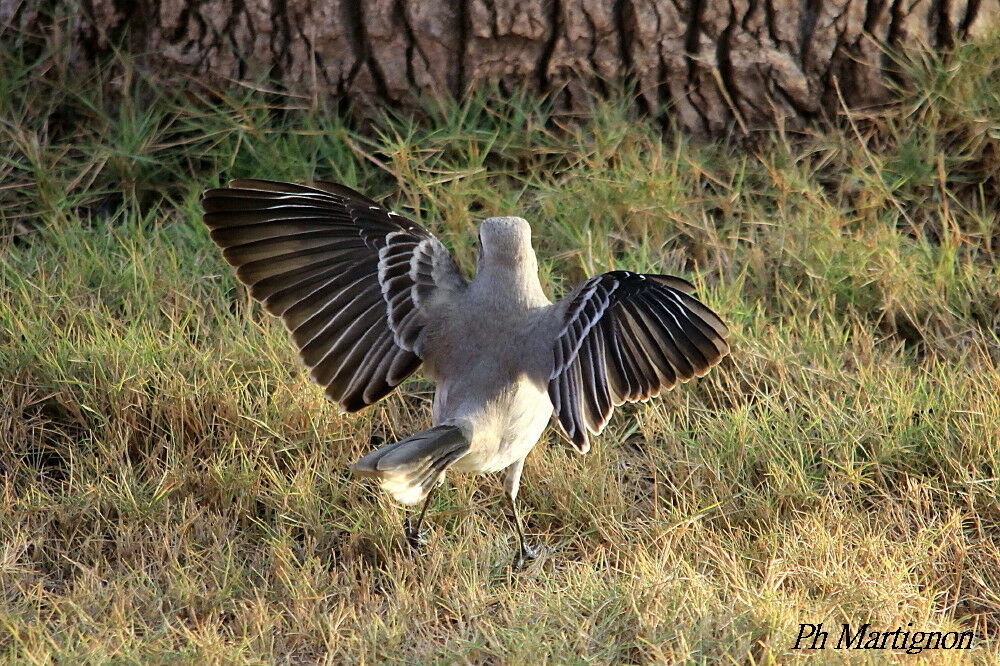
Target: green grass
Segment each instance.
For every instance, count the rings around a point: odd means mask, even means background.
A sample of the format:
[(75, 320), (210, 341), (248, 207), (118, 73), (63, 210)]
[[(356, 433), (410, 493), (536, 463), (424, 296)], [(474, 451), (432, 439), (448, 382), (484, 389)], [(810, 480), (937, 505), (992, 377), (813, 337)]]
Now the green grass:
[[(986, 662), (1000, 646), (1000, 299), (1000, 40), (994, 37), (961, 49), (950, 60), (931, 56), (906, 61), (915, 82), (893, 107), (805, 135), (764, 137), (747, 146), (691, 143), (635, 118), (626, 101), (596, 103), (590, 118), (562, 119), (530, 97), (475, 96), (416, 121), (389, 117), (363, 133), (311, 100), (259, 92), (157, 87), (123, 59), (83, 76), (70, 70), (66, 54), (11, 47), (0, 56), (0, 653), (11, 663), (471, 662), (475, 663), (790, 662), (807, 656), (790, 649), (802, 621), (977, 632), (975, 659)], [(586, 276), (615, 268), (680, 274), (732, 325), (733, 355), (709, 376), (644, 405), (621, 407), (588, 456), (576, 456), (551, 429), (528, 462), (521, 494), (530, 533), (555, 551), (514, 577), (507, 568), (514, 545), (497, 478), (453, 478), (431, 507), (433, 540), (425, 555), (413, 556), (400, 543), (401, 512), (371, 485), (351, 479), (346, 470), (376, 436), (391, 439), (427, 426), (432, 387), (420, 378), (361, 415), (343, 415), (303, 376), (282, 328), (238, 287), (199, 220), (198, 194), (231, 177), (340, 180), (415, 216), (450, 245), (464, 270), (473, 267), (476, 222), (492, 214), (519, 214), (532, 222), (545, 287), (555, 297)], [(940, 652), (923, 655), (957, 663), (970, 655)], [(820, 661), (846, 660), (851, 655), (827, 651)]]

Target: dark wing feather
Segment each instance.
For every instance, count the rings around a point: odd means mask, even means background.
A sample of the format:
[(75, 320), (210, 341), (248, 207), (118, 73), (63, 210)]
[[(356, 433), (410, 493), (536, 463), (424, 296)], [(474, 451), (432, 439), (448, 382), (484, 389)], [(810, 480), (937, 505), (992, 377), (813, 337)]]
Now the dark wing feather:
[(589, 434), (598, 434), (607, 423), (614, 406), (630, 401), (645, 400), (696, 376), (702, 376), (728, 353), (728, 329), (718, 316), (693, 296), (693, 285), (679, 278), (663, 275), (642, 275), (624, 271), (614, 271), (587, 280), (563, 301), (563, 324), (553, 348), (553, 368), (549, 384), (549, 394), (558, 420), (568, 438), (581, 453), (589, 450)]
[(267, 311), (282, 318), (313, 380), (325, 387), (327, 395), (349, 411), (358, 410), (384, 397), (420, 365), (424, 326), (433, 316), (433, 308), (466, 286), (450, 256), (438, 240), (414, 222), (382, 208), (372, 200), (339, 183), (319, 182), (310, 186), (259, 180), (236, 180), (227, 188), (209, 190), (203, 195), (204, 220), (226, 260), (236, 268), (236, 274)]

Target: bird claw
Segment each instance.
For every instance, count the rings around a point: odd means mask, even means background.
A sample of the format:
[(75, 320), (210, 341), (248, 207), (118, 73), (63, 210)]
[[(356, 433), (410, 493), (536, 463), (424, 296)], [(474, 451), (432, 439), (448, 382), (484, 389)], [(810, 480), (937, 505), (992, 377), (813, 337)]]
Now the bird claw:
[(419, 531), (412, 527), (409, 517), (406, 517), (403, 522), (404, 536), (409, 546), (415, 550), (422, 550), (429, 542), (428, 536), (429, 529), (419, 530)]
[(536, 559), (542, 552), (542, 548), (539, 546), (531, 547), (524, 544), (515, 554), (511, 569), (515, 572), (521, 571), (527, 562)]

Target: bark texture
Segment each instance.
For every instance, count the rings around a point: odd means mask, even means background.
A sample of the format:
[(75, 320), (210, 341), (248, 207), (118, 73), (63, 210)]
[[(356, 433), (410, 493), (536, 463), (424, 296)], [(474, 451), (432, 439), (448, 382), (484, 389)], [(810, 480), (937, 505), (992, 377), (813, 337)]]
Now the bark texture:
[(589, 93), (605, 93), (609, 82), (634, 81), (636, 102), (644, 111), (673, 120), (682, 128), (701, 136), (802, 123), (839, 106), (834, 79), (848, 105), (863, 106), (884, 101), (893, 72), (885, 47), (947, 48), (986, 29), (1000, 17), (1000, 0), (240, 0), (49, 0), (43, 3), (20, 0), (0, 0), (0, 25), (7, 36), (23, 34), (70, 41), (82, 67), (121, 41), (165, 76), (181, 72), (221, 81), (271, 77), (292, 90), (352, 100), (361, 112), (382, 106), (412, 107), (428, 96), (457, 95), (480, 81), (498, 81), (508, 90), (525, 87), (555, 94), (559, 106), (569, 112), (583, 108)]

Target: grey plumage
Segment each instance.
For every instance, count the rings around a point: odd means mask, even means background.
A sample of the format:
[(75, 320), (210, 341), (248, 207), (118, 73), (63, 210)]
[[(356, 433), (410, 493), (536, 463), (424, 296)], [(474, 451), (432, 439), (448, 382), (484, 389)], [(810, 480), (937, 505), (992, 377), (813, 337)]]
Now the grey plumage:
[(588, 279), (555, 305), (546, 298), (539, 283), (528, 223), (517, 217), (491, 218), (480, 224), (480, 257), (475, 278), (467, 282), (442, 244), (420, 226), (340, 184), (295, 185), (257, 180), (240, 180), (204, 194), (205, 223), (237, 275), (269, 312), (282, 318), (313, 380), (347, 411), (356, 411), (384, 397), (421, 365), (436, 384), (432, 428), (367, 454), (351, 468), (357, 473), (376, 478), (398, 501), (414, 505), (426, 497), (448, 470), (475, 473), (507, 470), (506, 488), (522, 543), (521, 557), (529, 556), (514, 503), (524, 459), (539, 439), (553, 412), (566, 436), (580, 453), (589, 450), (589, 435), (601, 433), (615, 405), (649, 398), (707, 371), (729, 352), (724, 323), (693, 295), (693, 286), (678, 277), (614, 271)]

